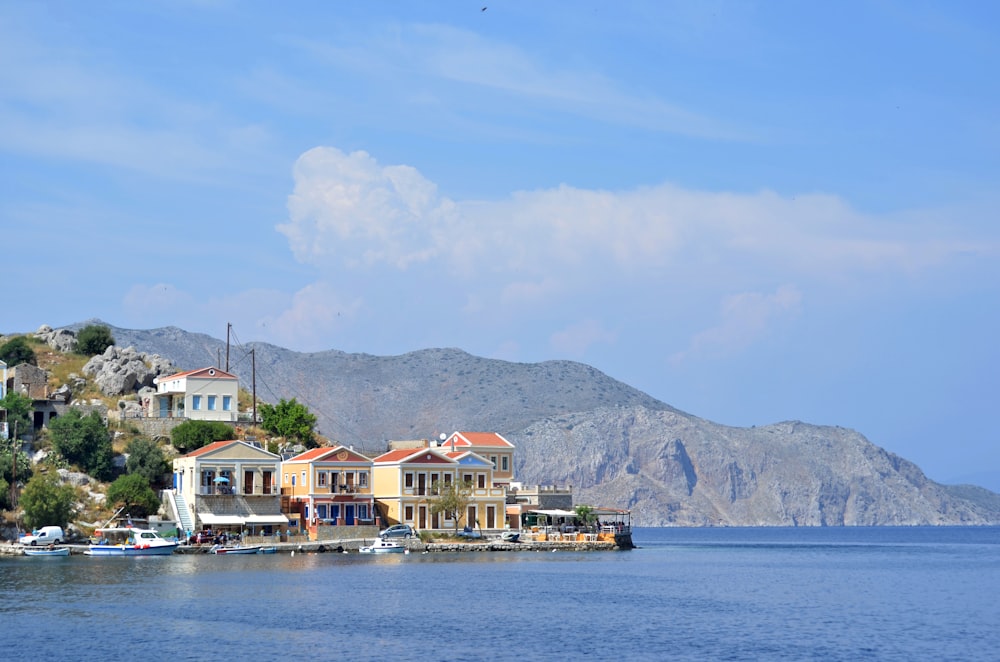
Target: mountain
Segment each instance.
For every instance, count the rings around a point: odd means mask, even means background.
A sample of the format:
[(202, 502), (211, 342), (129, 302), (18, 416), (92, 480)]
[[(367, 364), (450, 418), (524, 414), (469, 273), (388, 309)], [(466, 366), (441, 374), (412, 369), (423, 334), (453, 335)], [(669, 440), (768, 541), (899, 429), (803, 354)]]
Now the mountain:
[[(332, 439), (372, 452), (384, 450), (387, 440), (432, 438), (457, 430), (498, 431), (516, 445), (515, 474), (523, 483), (573, 485), (577, 502), (632, 509), (639, 525), (798, 526), (855, 525), (1000, 524), (1000, 495), (975, 486), (944, 486), (928, 479), (915, 464), (877, 447), (855, 431), (791, 421), (746, 429), (724, 426), (687, 414), (579, 362), (559, 361), (525, 364), (476, 357), (457, 349), (427, 349), (393, 357), (335, 352), (300, 353), (263, 343), (229, 346), (229, 370), (265, 401), (296, 398), (318, 416), (320, 433)], [(118, 345), (166, 357), (183, 370), (227, 363), (225, 341), (171, 327), (149, 330), (132, 330), (110, 327)], [(91, 320), (67, 328), (104, 322)]]

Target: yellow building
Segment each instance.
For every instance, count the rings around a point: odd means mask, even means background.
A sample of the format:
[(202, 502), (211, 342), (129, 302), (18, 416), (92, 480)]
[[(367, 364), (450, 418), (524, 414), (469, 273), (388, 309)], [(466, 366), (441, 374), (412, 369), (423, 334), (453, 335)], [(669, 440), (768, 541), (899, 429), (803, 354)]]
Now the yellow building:
[(490, 432), (456, 432), (442, 442), (441, 447), (450, 451), (473, 451), (478, 455), (489, 460), (493, 466), (492, 480), (495, 485), (508, 487), (513, 479), (513, 459), (514, 445), (498, 433)]
[(505, 522), (504, 511), (505, 489), (494, 484), (493, 467), (491, 461), (467, 449), (451, 451), (449, 447), (432, 447), (429, 442), (425, 447), (392, 450), (373, 459), (373, 481), (376, 500), (387, 524), (406, 523), (419, 530), (450, 530), (455, 528), (455, 522), (444, 514), (431, 512), (434, 498), (433, 488), (436, 484), (445, 485), (467, 482), (472, 486), (469, 504), (459, 518), (459, 525), (488, 530), (503, 529)]

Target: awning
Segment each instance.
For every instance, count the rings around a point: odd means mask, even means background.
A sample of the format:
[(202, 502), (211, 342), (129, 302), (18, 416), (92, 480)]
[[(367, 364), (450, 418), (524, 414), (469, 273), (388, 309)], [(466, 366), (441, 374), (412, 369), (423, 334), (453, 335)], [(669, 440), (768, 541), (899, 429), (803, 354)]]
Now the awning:
[(286, 516), (279, 514), (275, 515), (255, 515), (244, 518), (245, 524), (257, 526), (264, 525), (286, 525), (289, 521)]
[(203, 524), (214, 525), (244, 525), (244, 518), (238, 516), (226, 515), (218, 515), (211, 513), (198, 513), (198, 518)]
[(556, 517), (576, 517), (577, 515), (575, 511), (560, 510), (558, 509), (542, 510), (535, 509), (527, 511), (530, 512)]

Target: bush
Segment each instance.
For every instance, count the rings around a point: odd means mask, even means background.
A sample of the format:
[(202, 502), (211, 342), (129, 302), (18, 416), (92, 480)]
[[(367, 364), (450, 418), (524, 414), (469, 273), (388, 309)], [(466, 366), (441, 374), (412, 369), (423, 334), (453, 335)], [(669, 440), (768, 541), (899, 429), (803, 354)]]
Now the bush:
[(18, 336), (0, 346), (0, 360), (4, 361), (9, 367), (14, 367), (21, 364), (26, 363), (33, 365), (37, 365), (35, 354), (24, 336)]
[(75, 491), (72, 486), (62, 483), (56, 473), (38, 474), (27, 483), (20, 499), (20, 504), (25, 510), (25, 525), (32, 529), (51, 525), (60, 526), (65, 528), (73, 516), (73, 504), (75, 500)]
[(171, 441), (175, 448), (180, 452), (185, 454), (198, 449), (212, 442), (235, 439), (235, 432), (233, 427), (224, 423), (217, 421), (188, 420), (174, 428), (171, 432)]
[(149, 485), (160, 485), (169, 469), (162, 450), (156, 442), (143, 436), (132, 441), (125, 450), (128, 455), (126, 463), (126, 470), (128, 474), (137, 474), (145, 478)]
[(98, 412), (93, 412), (86, 416), (82, 415), (78, 409), (71, 408), (67, 413), (51, 421), (48, 427), (54, 449), (67, 461), (78, 466), (92, 476), (100, 480), (110, 480), (113, 475), (113, 451), (110, 435)]
[(87, 356), (93, 356), (103, 354), (107, 348), (115, 344), (115, 341), (108, 326), (100, 325), (88, 325), (80, 330), (77, 335), (77, 352)]
[(107, 501), (113, 508), (123, 507), (126, 513), (133, 516), (143, 518), (158, 511), (160, 506), (159, 499), (147, 480), (139, 474), (129, 474), (117, 478), (109, 487), (107, 493)]

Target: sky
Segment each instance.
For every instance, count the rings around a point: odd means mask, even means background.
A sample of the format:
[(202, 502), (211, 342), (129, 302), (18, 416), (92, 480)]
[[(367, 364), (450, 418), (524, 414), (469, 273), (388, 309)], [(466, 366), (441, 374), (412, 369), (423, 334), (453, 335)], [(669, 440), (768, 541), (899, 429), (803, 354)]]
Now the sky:
[(586, 1), (241, 2), (221, 0), (0, 3), (0, 223), (5, 281), (0, 333), (25, 332), (95, 319), (133, 330), (173, 326), (223, 339), (229, 323), (242, 342), (267, 342), (299, 351), (339, 350), (386, 356), (441, 346), (508, 361), (578, 360), (689, 413), (723, 424), (746, 427), (790, 420), (852, 428), (943, 482), (971, 481), (1000, 491), (1000, 442), (994, 413), (1000, 389), (1000, 75), (1000, 5), (988, 2)]

